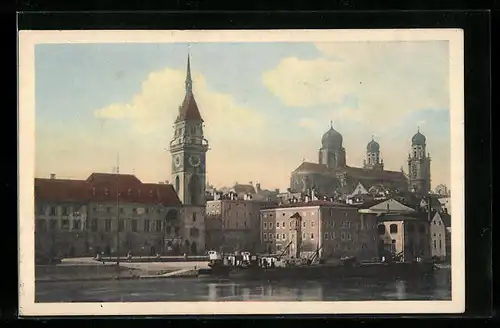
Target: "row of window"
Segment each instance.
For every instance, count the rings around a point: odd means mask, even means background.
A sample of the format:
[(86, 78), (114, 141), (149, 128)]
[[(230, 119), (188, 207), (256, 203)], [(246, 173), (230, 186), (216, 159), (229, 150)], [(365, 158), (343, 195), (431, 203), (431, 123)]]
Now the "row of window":
[[(241, 224), (237, 221), (233, 222), (229, 220), (227, 221), (222, 220), (222, 228), (247, 228), (247, 222), (245, 221), (244, 220), (243, 225), (239, 225)], [(235, 224), (233, 224), (231, 226), (231, 222)]]
[[(433, 245), (434, 249), (436, 249), (437, 241), (435, 240), (433, 240)], [(439, 243), (439, 248), (441, 251), (442, 247), (442, 241), (440, 238)]]
[[(83, 222), (79, 220), (74, 220), (62, 219), (60, 226), (60, 230), (67, 231), (71, 229), (76, 230), (86, 229), (96, 233), (99, 230), (98, 219), (89, 219), (90, 224), (83, 226)], [(40, 231), (42, 232), (50, 230), (51, 231), (57, 230), (58, 226), (58, 220), (51, 220), (37, 219), (36, 223), (37, 223), (36, 231)], [(120, 232), (126, 230), (126, 221), (130, 222), (128, 226), (132, 232), (139, 232), (138, 220), (134, 219), (125, 220), (120, 218), (118, 224), (118, 229)], [(163, 224), (163, 220), (154, 220), (154, 232), (161, 233), (164, 226), (166, 233), (172, 233), (172, 226)], [(117, 221), (112, 219), (104, 219), (104, 232), (112, 232), (112, 223)], [(151, 220), (143, 220), (142, 232), (151, 232)], [(178, 233), (179, 227), (174, 227), (175, 233)]]
[[(389, 232), (392, 234), (397, 234), (398, 232), (398, 225), (396, 224), (391, 224), (389, 227)], [(384, 235), (386, 232), (386, 227), (383, 223), (378, 226), (378, 231), (379, 235)], [(420, 224), (419, 226), (418, 224), (418, 229), (419, 233), (423, 233), (422, 234), (426, 232), (426, 229), (424, 224)], [(415, 230), (415, 226), (411, 223), (406, 224), (408, 228), (408, 232), (414, 232)]]
[[(274, 227), (274, 222), (263, 222), (263, 226), (264, 230), (270, 228), (268, 229), (273, 229)], [(351, 227), (351, 222), (349, 221), (342, 221), (341, 223), (341, 227), (346, 229), (350, 229)], [(332, 221), (323, 221), (326, 227), (334, 228), (335, 227), (335, 223), (332, 219)], [(277, 229), (282, 228), (286, 228), (286, 222), (284, 221), (282, 222), (276, 222), (276, 227)], [(289, 222), (289, 227), (292, 228), (296, 227), (297, 221), (293, 220)], [(302, 221), (302, 225), (304, 228), (308, 226), (306, 221)], [(316, 222), (312, 221), (310, 223), (310, 227), (314, 227)]]
[[(264, 241), (271, 240), (286, 240), (287, 238), (287, 234), (273, 233), (264, 233), (263, 235), (263, 239)], [(323, 237), (324, 241), (329, 239), (333, 240), (337, 239), (337, 235), (336, 232), (330, 232), (332, 233), (325, 232)], [(352, 236), (350, 233), (342, 232), (340, 234), (341, 240), (352, 240)], [(302, 233), (302, 239), (306, 241), (308, 234), (304, 233)], [(308, 236), (310, 236), (309, 240), (314, 240), (314, 233), (312, 233)]]
[[(75, 216), (79, 216), (81, 212), (75, 211), (74, 207), (62, 206), (47, 206), (43, 208), (37, 207), (37, 213), (44, 213), (50, 216), (68, 216), (72, 215)], [(156, 209), (152, 208), (132, 208), (130, 212), (135, 215), (137, 214), (141, 215), (142, 214), (147, 214), (156, 212), (161, 214), (162, 210), (161, 208)], [(100, 208), (96, 206), (92, 208), (92, 212), (96, 213), (102, 211), (106, 213), (115, 213), (117, 208), (112, 206), (100, 207)], [(120, 213), (125, 213), (125, 209), (122, 207), (120, 207), (119, 210)]]

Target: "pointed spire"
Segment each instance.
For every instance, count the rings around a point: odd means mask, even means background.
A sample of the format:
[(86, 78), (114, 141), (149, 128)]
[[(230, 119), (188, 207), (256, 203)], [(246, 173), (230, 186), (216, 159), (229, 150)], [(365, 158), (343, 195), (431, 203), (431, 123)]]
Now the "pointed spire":
[(191, 76), (190, 59), (190, 54), (188, 49), (187, 64), (187, 68), (185, 85), (186, 87), (186, 93), (192, 93), (192, 80)]
[(417, 126), (417, 133), (421, 132), (419, 130), (419, 126)]
[(330, 120), (330, 125), (333, 130), (333, 120)]
[(372, 141), (374, 141), (374, 135), (372, 133)]

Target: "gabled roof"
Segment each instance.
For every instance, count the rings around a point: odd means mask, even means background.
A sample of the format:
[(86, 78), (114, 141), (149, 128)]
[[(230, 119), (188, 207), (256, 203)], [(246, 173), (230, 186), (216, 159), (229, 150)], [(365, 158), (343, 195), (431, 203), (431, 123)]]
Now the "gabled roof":
[(323, 164), (314, 163), (308, 162), (303, 162), (293, 171), (296, 172), (303, 172), (322, 173), (329, 172), (328, 168)]
[(380, 202), (374, 205), (369, 206), (367, 207), (365, 206), (366, 211), (364, 212), (379, 213), (412, 213), (416, 212), (414, 209), (404, 205), (394, 199), (389, 199)]
[(92, 173), (85, 181), (92, 185), (96, 187), (100, 185), (107, 185), (116, 184), (124, 186), (135, 186), (143, 184), (136, 176), (128, 174), (104, 173)]
[(450, 226), (451, 228), (451, 216), (448, 214), (442, 212), (440, 213), (436, 211), (434, 211), (433, 220), (436, 216), (440, 216), (439, 217), (443, 223), (445, 227), (449, 228)]

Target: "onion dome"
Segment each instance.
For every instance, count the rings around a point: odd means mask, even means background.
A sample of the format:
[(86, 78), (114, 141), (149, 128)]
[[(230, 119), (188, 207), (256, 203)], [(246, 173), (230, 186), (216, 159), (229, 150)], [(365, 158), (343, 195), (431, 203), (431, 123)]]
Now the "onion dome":
[(372, 139), (367, 145), (367, 152), (371, 153), (375, 153), (379, 152), (380, 148), (380, 147), (379, 143), (373, 140), (373, 137)]
[(322, 138), (322, 146), (323, 148), (334, 149), (338, 149), (342, 148), (343, 138), (341, 134), (333, 128), (333, 124), (331, 122), (331, 126), (329, 130), (325, 133), (324, 134)]
[(426, 141), (426, 139), (424, 135), (419, 132), (419, 129), (418, 131), (412, 138), (412, 145), (425, 145)]

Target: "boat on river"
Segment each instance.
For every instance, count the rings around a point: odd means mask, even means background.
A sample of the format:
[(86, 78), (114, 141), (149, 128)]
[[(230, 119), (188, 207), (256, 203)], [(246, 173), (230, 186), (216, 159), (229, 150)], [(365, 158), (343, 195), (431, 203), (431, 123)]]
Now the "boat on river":
[(297, 279), (306, 280), (330, 280), (348, 278), (406, 279), (411, 279), (429, 276), (437, 269), (434, 263), (422, 261), (407, 262), (384, 258), (380, 261), (360, 262), (354, 257), (342, 258), (336, 261), (325, 261), (312, 258), (306, 259), (284, 259), (280, 256), (239, 254), (225, 256), (212, 250), (209, 254), (210, 260), (209, 264), (210, 270), (209, 275), (233, 279), (264, 280)]

